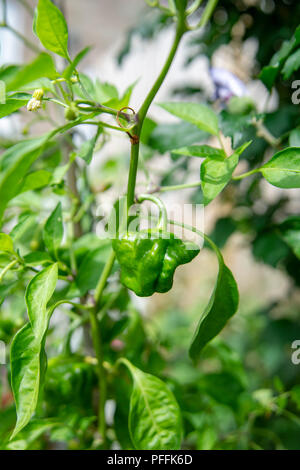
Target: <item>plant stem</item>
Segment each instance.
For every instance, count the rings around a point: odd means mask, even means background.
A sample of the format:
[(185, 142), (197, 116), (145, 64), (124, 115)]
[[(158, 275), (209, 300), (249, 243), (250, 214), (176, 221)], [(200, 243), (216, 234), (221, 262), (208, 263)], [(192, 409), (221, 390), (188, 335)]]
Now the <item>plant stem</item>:
[[(135, 190), (138, 165), (139, 151), (139, 139), (143, 123), (149, 108), (170, 68), (172, 62), (176, 53), (180, 40), (186, 29), (184, 18), (179, 17), (174, 42), (166, 62), (158, 78), (146, 98), (138, 114), (136, 115), (137, 123), (130, 131), (131, 135), (135, 137), (131, 139), (131, 153), (127, 192), (127, 209), (129, 209), (134, 202), (135, 198)], [(97, 318), (97, 310), (99, 306), (107, 280), (111, 272), (115, 259), (114, 251), (112, 251), (106, 263), (103, 271), (96, 287), (94, 296), (95, 304), (95, 309), (91, 312), (90, 319), (92, 331), (93, 342), (98, 361), (99, 399), (98, 423), (99, 431), (105, 443), (106, 440), (105, 404), (106, 398), (106, 377), (103, 365), (103, 359), (101, 339), (98, 319)], [(97, 106), (97, 111), (102, 111), (116, 116), (123, 117), (118, 111)]]
[(102, 121), (86, 121), (85, 124), (96, 125), (100, 127), (104, 127), (115, 130), (128, 133), (131, 129), (130, 128), (128, 129), (119, 127), (112, 125), (109, 124)]
[(106, 424), (105, 413), (106, 391), (107, 387), (106, 382), (106, 374), (103, 365), (103, 355), (101, 335), (98, 318), (97, 317), (97, 310), (95, 307), (90, 313), (90, 319), (91, 329), (93, 344), (97, 360), (98, 385), (99, 391), (98, 421), (98, 429), (104, 445), (106, 441)]
[[(179, 17), (178, 20), (175, 37), (169, 54), (165, 63), (158, 77), (143, 103), (137, 115), (138, 122), (135, 128), (132, 131), (139, 139), (144, 120), (147, 114), (148, 110), (161, 86), (170, 68), (178, 48), (181, 38), (187, 29), (185, 24), (184, 17)], [(135, 196), (135, 190), (139, 153), (139, 142), (131, 145), (131, 153), (129, 174), (127, 192), (127, 204), (128, 210), (134, 202)]]
[(173, 225), (181, 227), (191, 231), (197, 234), (203, 238), (209, 244), (216, 254), (219, 260), (222, 260), (222, 255), (218, 247), (217, 246), (206, 234), (194, 227), (184, 223), (175, 221), (169, 219), (168, 222), (171, 225)]
[(165, 63), (158, 77), (143, 103), (138, 113), (139, 121), (141, 127), (149, 108), (162, 84), (170, 68), (177, 51), (180, 41), (183, 35), (187, 30), (184, 19), (184, 17), (179, 17), (178, 20), (174, 41), (169, 54)]
[(218, 2), (218, 0), (209, 0), (209, 1), (200, 20), (198, 27), (203, 27), (206, 25), (215, 9), (216, 6)]
[(0, 274), (0, 281), (1, 283), (3, 279), (6, 274), (14, 265), (18, 263), (18, 260), (14, 260), (6, 266), (2, 271)]
[(130, 122), (132, 115), (131, 117), (128, 113), (122, 112), (121, 113), (117, 110), (100, 104), (98, 104), (92, 101), (86, 100), (76, 100), (75, 103), (78, 104), (82, 104), (91, 105), (82, 109), (85, 110), (89, 110), (96, 111), (99, 113), (104, 113), (109, 114), (114, 116), (118, 116)]
[(149, 201), (150, 201), (157, 205), (157, 206), (159, 210), (159, 219), (157, 228), (162, 228), (160, 229), (166, 230), (167, 228), (167, 211), (165, 206), (162, 201), (158, 198), (149, 194), (142, 194), (137, 197), (138, 202)]
[[(138, 166), (139, 150), (139, 142), (138, 142), (134, 144), (132, 142), (131, 147), (130, 165), (128, 179), (127, 192), (127, 208), (129, 209), (134, 202), (135, 198), (135, 191), (137, 171)], [(140, 134), (136, 128), (134, 128), (133, 131), (139, 137)]]
[(252, 121), (252, 122), (257, 131), (257, 136), (262, 138), (273, 147), (277, 148), (282, 140), (275, 138), (264, 125), (262, 120), (256, 120), (255, 117)]
[(3, 11), (2, 20), (3, 25), (6, 25), (7, 21), (7, 4), (6, 0), (2, 0), (2, 7)]
[(109, 276), (111, 272), (115, 259), (115, 254), (113, 250), (112, 250), (106, 263), (99, 280), (95, 291), (94, 298), (96, 306), (97, 307), (99, 306), (106, 283)]
[(240, 180), (252, 175), (253, 174), (257, 173), (258, 171), (259, 173), (259, 169), (254, 169), (250, 171), (234, 177), (231, 178), (234, 180)]
[(203, 0), (195, 0), (193, 4), (192, 4), (189, 9), (188, 7), (186, 14), (187, 13), (188, 16), (194, 13), (200, 6)]
[(227, 153), (223, 142), (221, 133), (219, 130), (218, 135), (217, 137), (222, 149), (223, 150), (226, 157), (227, 157)]
[(158, 187), (158, 192), (163, 192), (177, 190), (193, 188), (201, 186), (201, 181), (198, 181), (198, 182), (182, 184), (178, 185), (168, 186), (163, 186), (159, 188)]

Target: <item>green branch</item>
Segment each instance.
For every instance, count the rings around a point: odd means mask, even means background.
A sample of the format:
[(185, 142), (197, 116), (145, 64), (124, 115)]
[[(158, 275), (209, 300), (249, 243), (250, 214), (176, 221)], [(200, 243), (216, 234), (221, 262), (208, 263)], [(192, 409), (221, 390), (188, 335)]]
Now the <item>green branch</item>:
[(141, 127), (145, 118), (149, 108), (152, 103), (164, 80), (170, 68), (175, 56), (180, 42), (182, 37), (187, 30), (185, 22), (184, 17), (179, 17), (178, 19), (175, 37), (173, 43), (173, 44), (167, 59), (158, 77), (143, 103), (138, 113), (139, 121)]

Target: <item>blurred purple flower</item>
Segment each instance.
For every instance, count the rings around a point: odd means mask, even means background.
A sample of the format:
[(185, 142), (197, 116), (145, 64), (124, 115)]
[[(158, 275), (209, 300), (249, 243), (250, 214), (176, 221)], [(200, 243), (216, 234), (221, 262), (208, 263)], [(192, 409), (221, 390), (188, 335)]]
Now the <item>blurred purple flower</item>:
[(210, 68), (210, 74), (215, 87), (214, 95), (214, 99), (219, 99), (224, 102), (228, 101), (232, 96), (236, 96), (241, 97), (247, 95), (247, 90), (245, 84), (235, 75), (229, 71), (225, 69), (221, 68)]

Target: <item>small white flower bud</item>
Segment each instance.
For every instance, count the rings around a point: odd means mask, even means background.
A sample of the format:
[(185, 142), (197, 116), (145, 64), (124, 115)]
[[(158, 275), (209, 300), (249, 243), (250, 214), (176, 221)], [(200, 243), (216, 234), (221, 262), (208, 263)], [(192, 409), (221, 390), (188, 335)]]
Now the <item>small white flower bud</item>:
[(40, 107), (41, 109), (41, 101), (36, 99), (37, 98), (32, 98), (27, 104), (27, 110), (30, 111), (37, 111)]

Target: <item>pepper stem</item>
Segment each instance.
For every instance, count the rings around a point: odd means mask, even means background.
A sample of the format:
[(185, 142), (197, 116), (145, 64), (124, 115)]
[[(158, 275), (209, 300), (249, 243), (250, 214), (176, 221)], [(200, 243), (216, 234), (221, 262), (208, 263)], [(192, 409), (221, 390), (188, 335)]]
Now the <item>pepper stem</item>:
[(140, 203), (146, 200), (150, 201), (157, 205), (157, 206), (159, 210), (159, 218), (157, 226), (157, 228), (166, 231), (168, 222), (167, 211), (165, 206), (163, 202), (158, 197), (151, 195), (147, 194), (143, 194), (137, 197), (137, 201)]

